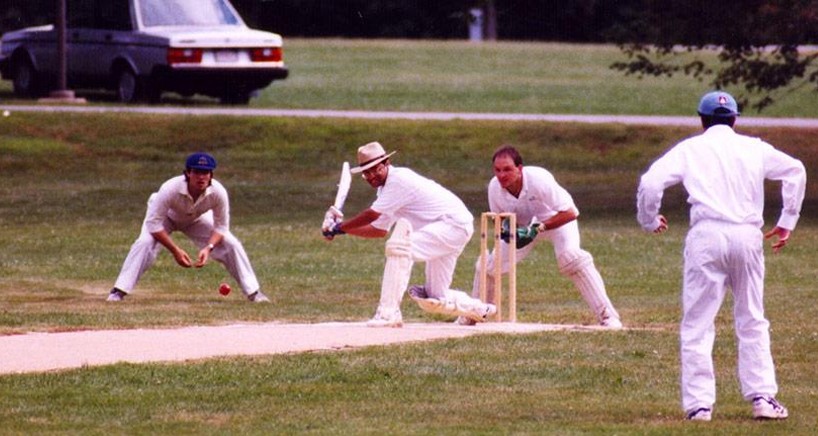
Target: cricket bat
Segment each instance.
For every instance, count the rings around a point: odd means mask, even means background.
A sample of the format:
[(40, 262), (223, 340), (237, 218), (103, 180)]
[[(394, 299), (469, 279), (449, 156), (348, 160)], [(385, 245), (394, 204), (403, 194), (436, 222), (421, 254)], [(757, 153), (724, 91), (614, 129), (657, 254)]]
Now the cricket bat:
[(351, 184), (351, 177), (350, 166), (348, 162), (344, 162), (342, 166), (342, 171), (335, 200), (333, 205), (338, 211), (342, 211), (345, 202), (349, 192)]

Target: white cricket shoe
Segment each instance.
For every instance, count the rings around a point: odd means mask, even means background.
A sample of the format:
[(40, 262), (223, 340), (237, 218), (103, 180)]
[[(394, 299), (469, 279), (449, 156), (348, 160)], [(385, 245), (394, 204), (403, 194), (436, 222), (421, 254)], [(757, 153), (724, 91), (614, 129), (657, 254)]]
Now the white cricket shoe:
[(477, 324), (477, 322), (464, 316), (458, 316), (453, 323), (460, 326), (472, 326)]
[(471, 320), (477, 323), (486, 321), (497, 313), (497, 307), (493, 304), (485, 304), (485, 307), (478, 309), (473, 310), (473, 311), (465, 316), (466, 318)]
[(609, 329), (622, 329), (623, 325), (620, 319), (615, 317), (610, 317), (603, 319), (600, 323), (600, 325)]
[(379, 307), (377, 308), (375, 316), (365, 324), (369, 327), (391, 327), (398, 328), (403, 326), (402, 315), (399, 309), (386, 309)]
[(759, 396), (753, 399), (753, 415), (754, 419), (786, 419), (788, 416), (788, 411), (784, 406), (777, 402), (775, 398), (771, 396)]
[(693, 421), (711, 421), (712, 417), (712, 412), (710, 408), (699, 408), (692, 411), (687, 414), (686, 420)]
[(259, 290), (247, 296), (248, 300), (254, 303), (268, 303), (270, 302), (269, 298), (265, 295)]
[(417, 299), (424, 299), (428, 298), (428, 294), (427, 294), (425, 286), (417, 285), (413, 285), (409, 287), (408, 292), (411, 297)]
[(127, 293), (119, 289), (115, 288), (113, 288), (110, 292), (106, 300), (106, 301), (111, 302), (118, 302), (123, 301)]

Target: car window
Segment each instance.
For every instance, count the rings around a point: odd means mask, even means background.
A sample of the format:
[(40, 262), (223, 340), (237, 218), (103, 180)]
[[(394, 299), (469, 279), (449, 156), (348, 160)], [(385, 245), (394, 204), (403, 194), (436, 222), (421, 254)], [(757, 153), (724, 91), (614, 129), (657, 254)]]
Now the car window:
[(67, 0), (67, 26), (70, 28), (84, 28), (114, 30), (133, 30), (129, 0)]
[(140, 0), (139, 7), (143, 27), (168, 26), (192, 26), (229, 25), (240, 25), (240, 20), (229, 5), (223, 0), (178, 0), (174, 1), (162, 0)]
[(96, 27), (101, 29), (127, 31), (133, 29), (129, 0), (98, 0), (96, 10)]
[(67, 13), (66, 22), (68, 28), (94, 28), (94, 9), (96, 5), (96, 0), (68, 0), (66, 6), (66, 15)]

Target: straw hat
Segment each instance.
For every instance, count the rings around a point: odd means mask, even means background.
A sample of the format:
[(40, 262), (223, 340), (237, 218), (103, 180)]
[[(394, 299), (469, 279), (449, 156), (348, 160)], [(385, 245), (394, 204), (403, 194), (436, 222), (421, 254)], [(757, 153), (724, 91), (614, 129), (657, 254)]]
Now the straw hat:
[(397, 152), (394, 151), (388, 154), (387, 154), (379, 142), (371, 142), (358, 148), (357, 155), (358, 166), (351, 169), (350, 172), (354, 174), (360, 173), (379, 164)]

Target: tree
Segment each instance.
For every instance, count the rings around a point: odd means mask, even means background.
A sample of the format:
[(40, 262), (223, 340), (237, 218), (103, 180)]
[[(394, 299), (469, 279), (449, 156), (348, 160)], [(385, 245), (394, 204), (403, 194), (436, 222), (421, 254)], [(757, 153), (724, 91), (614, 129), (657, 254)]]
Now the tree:
[(497, 41), (497, 14), (494, 0), (483, 0), (482, 3), (485, 15), (485, 23), (484, 36), (486, 40), (493, 41)]
[[(628, 75), (645, 76), (672, 76), (676, 74), (688, 75), (703, 81), (710, 77), (709, 84), (715, 88), (737, 87), (743, 89), (736, 97), (742, 105), (761, 111), (785, 93), (807, 85), (818, 92), (817, 49), (804, 47), (818, 40), (818, 0), (729, 0), (717, 2), (710, 0), (643, 0), (642, 8), (633, 8), (631, 19), (620, 28), (616, 37), (627, 60), (610, 66)], [(715, 52), (716, 62), (708, 61), (706, 55)]]

